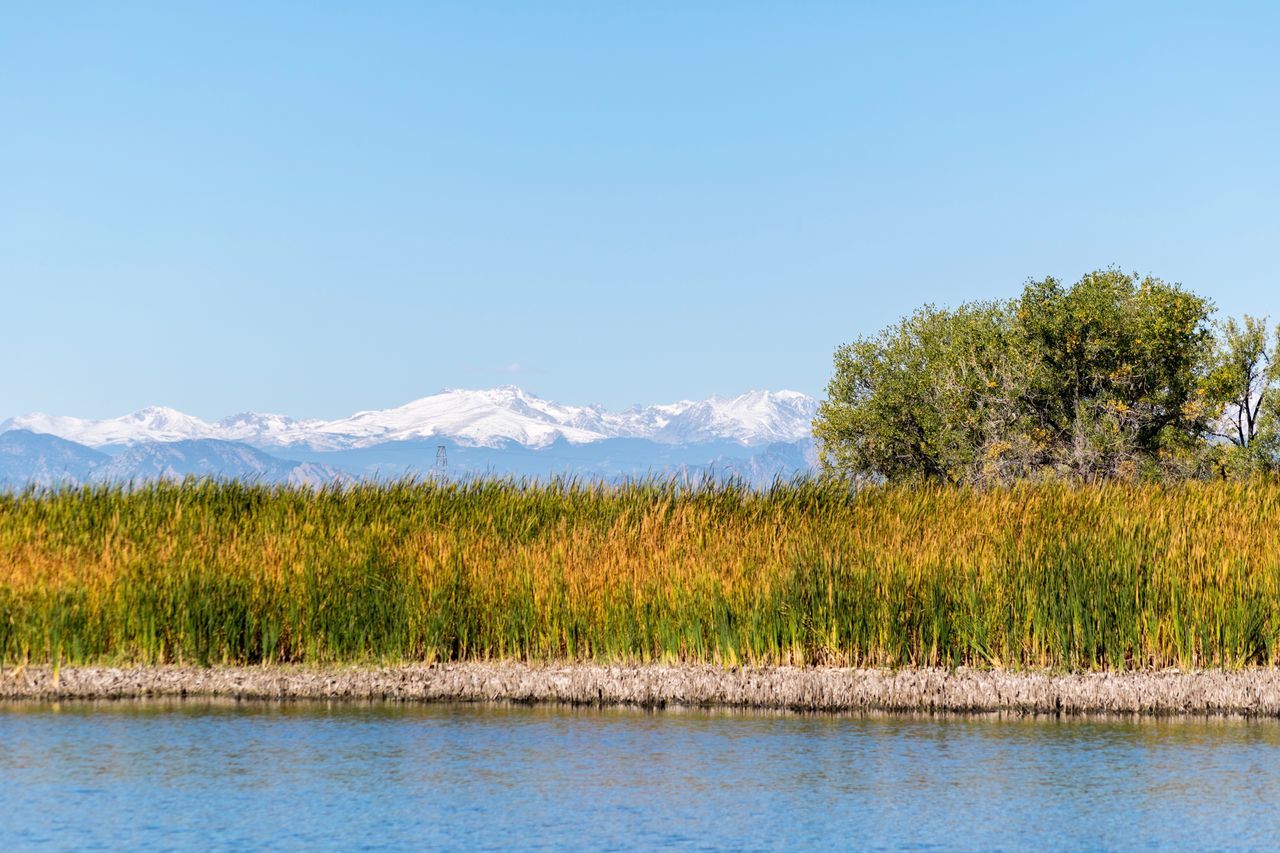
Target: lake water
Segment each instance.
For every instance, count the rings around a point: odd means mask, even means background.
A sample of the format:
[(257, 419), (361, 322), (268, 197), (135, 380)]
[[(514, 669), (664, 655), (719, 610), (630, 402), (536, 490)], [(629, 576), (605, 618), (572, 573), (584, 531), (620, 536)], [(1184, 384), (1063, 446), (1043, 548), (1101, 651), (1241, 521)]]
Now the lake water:
[(1280, 723), (1219, 720), (1105, 721), (968, 718), (802, 716), (712, 712), (446, 706), (187, 703), (0, 704), (0, 847), (382, 847), (801, 847), (1082, 848), (1146, 846), (1272, 846), (1280, 835)]

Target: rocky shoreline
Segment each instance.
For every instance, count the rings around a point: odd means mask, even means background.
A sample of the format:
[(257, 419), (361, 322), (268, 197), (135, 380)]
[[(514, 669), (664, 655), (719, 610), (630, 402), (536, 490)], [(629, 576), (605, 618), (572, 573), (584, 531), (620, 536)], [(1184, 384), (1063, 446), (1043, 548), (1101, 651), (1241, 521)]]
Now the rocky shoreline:
[(429, 702), (498, 702), (600, 705), (715, 707), (838, 712), (998, 712), (1034, 715), (1118, 714), (1280, 716), (1280, 670), (1266, 669), (1067, 674), (935, 669), (872, 670), (825, 667), (727, 668), (712, 666), (480, 663), (369, 668), (276, 666), (262, 667), (16, 667), (0, 671), (0, 700), (102, 700), (159, 697), (197, 697), (264, 700), (308, 700), (321, 699)]

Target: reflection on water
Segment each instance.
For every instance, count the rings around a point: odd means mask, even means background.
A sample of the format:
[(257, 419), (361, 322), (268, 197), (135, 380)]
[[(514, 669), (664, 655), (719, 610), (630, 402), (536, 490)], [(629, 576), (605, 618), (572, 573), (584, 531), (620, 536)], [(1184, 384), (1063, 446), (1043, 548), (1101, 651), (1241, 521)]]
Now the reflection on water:
[(1264, 846), (1280, 836), (1280, 723), (1221, 720), (1110, 721), (818, 716), (454, 706), (209, 704), (185, 703), (0, 704), (0, 846), (328, 846), (697, 846), (742, 847), (939, 845), (945, 847), (1117, 847), (1154, 842), (1178, 846)]

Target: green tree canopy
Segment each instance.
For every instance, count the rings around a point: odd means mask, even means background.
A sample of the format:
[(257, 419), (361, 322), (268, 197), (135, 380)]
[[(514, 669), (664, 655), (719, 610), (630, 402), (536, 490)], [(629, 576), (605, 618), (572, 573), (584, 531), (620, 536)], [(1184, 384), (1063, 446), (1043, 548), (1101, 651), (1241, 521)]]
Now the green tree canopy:
[(978, 462), (985, 447), (1005, 430), (1007, 419), (1017, 414), (1008, 406), (1010, 390), (1018, 385), (1018, 377), (1010, 373), (1018, 363), (1008, 310), (999, 303), (974, 303), (949, 311), (927, 306), (877, 335), (840, 347), (835, 354), (835, 372), (814, 426), (826, 466), (847, 472), (893, 480), (963, 479)]
[(887, 480), (1005, 481), (1032, 476), (1106, 477), (1189, 462), (1221, 409), (1210, 382), (1212, 345), (1211, 303), (1179, 286), (1110, 269), (1091, 273), (1069, 287), (1052, 278), (1029, 282), (1019, 298), (1006, 302), (972, 303), (950, 311), (929, 306), (875, 336), (858, 340), (836, 350), (834, 372), (814, 426), (825, 468), (845, 474)]
[(1221, 440), (1220, 464), (1223, 469), (1242, 472), (1275, 467), (1280, 453), (1280, 327), (1269, 329), (1266, 319), (1246, 315), (1240, 320), (1231, 318), (1219, 323), (1206, 386), (1208, 398), (1224, 402), (1219, 417), (1212, 423), (1212, 435)]

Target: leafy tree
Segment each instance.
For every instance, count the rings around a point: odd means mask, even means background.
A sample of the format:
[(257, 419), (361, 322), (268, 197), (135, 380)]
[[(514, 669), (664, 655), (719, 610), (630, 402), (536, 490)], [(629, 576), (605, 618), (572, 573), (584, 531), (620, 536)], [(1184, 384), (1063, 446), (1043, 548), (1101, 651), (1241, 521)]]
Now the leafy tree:
[[(1032, 417), (1049, 432), (1063, 462), (1081, 474), (1105, 473), (1095, 469), (1122, 457), (1153, 460), (1160, 452), (1182, 447), (1204, 433), (1214, 412), (1201, 391), (1211, 333), (1208, 322), (1213, 306), (1206, 300), (1158, 279), (1105, 270), (1089, 274), (1068, 288), (1053, 278), (1028, 283), (1016, 305), (1017, 325), (1032, 351), (1033, 390), (1029, 402)], [(1116, 432), (1121, 440), (1109, 442), (1100, 454), (1088, 452), (1100, 448), (1099, 430)]]
[(1126, 477), (1170, 467), (1191, 468), (1217, 410), (1206, 383), (1209, 368), (1211, 303), (1175, 285), (1110, 269), (1093, 272), (1069, 287), (1052, 278), (1029, 282), (1016, 301), (969, 304), (950, 312), (929, 306), (872, 338), (864, 338), (836, 350), (834, 374), (814, 426), (825, 468), (846, 474), (889, 480), (927, 479), (976, 482), (1007, 481), (1031, 476)]
[(1280, 326), (1271, 334), (1266, 319), (1245, 315), (1242, 320), (1230, 318), (1219, 324), (1211, 371), (1207, 383), (1210, 396), (1225, 403), (1226, 410), (1216, 424), (1215, 434), (1242, 448), (1253, 444), (1269, 418), (1277, 411), (1276, 386), (1280, 384), (1280, 366), (1276, 362), (1280, 338)]
[(968, 480), (987, 448), (997, 444), (1017, 414), (1011, 396), (1018, 386), (1016, 344), (1006, 307), (999, 303), (973, 303), (948, 312), (929, 305), (873, 337), (860, 339), (836, 350), (835, 372), (814, 424), (824, 467), (857, 476), (893, 480)]
[(1224, 453), (1223, 468), (1242, 471), (1276, 467), (1280, 444), (1280, 326), (1269, 330), (1266, 319), (1246, 315), (1240, 320), (1230, 318), (1218, 324), (1210, 371), (1205, 383), (1207, 396), (1221, 405), (1221, 414), (1212, 425), (1212, 436), (1229, 443), (1229, 452)]

